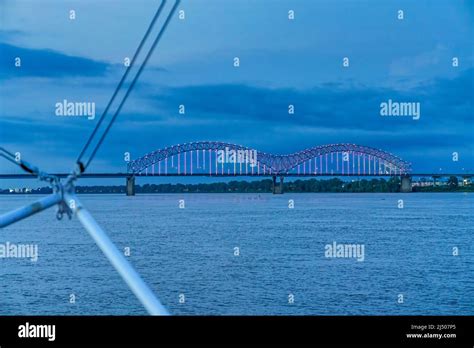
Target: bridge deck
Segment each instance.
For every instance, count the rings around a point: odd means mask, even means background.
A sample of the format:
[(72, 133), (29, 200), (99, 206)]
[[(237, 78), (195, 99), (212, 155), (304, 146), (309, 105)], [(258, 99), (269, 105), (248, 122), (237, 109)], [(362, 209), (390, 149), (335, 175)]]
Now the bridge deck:
[[(294, 177), (375, 177), (397, 177), (401, 175), (387, 174), (327, 174), (321, 173), (323, 174), (291, 174), (293, 173), (285, 174), (229, 174), (225, 174), (211, 175), (202, 173), (184, 174), (168, 173), (170, 174), (158, 174), (135, 174), (136, 177), (257, 177), (270, 178), (275, 175), (277, 176)], [(414, 177), (447, 177), (451, 176), (462, 177), (472, 177), (474, 174), (464, 173), (410, 173), (409, 176)], [(131, 174), (127, 173), (86, 173), (81, 176), (81, 178), (124, 178), (132, 176)], [(29, 174), (0, 174), (0, 179), (33, 179), (37, 177)], [(70, 174), (64, 173), (55, 173), (54, 175), (60, 178), (65, 178)]]

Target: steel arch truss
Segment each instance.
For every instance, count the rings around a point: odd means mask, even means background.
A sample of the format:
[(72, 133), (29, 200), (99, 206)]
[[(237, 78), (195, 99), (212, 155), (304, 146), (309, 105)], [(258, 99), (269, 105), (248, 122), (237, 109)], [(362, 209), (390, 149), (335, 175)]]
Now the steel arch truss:
[[(347, 154), (351, 155), (364, 156), (376, 161), (383, 164), (385, 168), (390, 168), (390, 173), (407, 174), (411, 171), (411, 164), (392, 154), (382, 150), (354, 144), (329, 144), (306, 149), (302, 151), (287, 155), (275, 155), (259, 151), (256, 152), (256, 166), (266, 174), (279, 175), (283, 175), (308, 162), (319, 157), (337, 154), (341, 156)], [(202, 141), (204, 142), (193, 142), (171, 146), (151, 152), (139, 158), (129, 162), (128, 167), (128, 172), (132, 174), (137, 174), (158, 163), (174, 156), (194, 151), (205, 150), (213, 152), (231, 150), (237, 151), (242, 150), (255, 151), (247, 147), (239, 145), (222, 142)]]

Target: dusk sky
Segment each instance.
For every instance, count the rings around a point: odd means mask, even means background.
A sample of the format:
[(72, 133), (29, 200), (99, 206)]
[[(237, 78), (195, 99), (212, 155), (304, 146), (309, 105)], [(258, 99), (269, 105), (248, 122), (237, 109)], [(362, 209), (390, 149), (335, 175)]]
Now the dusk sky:
[[(91, 167), (90, 172), (126, 171), (123, 152), (130, 152), (133, 158), (163, 147), (192, 141), (213, 140), (240, 144), (266, 152), (286, 154), (319, 145), (334, 143), (354, 143), (378, 148), (391, 152), (412, 163), (414, 171), (474, 171), (473, 121), (474, 63), (473, 45), (474, 1), (449, 0), (443, 1), (406, 1), (214, 0), (183, 0), (178, 9), (185, 11), (185, 20), (180, 20), (176, 14)], [(161, 1), (50, 1), (0, 0), (0, 144), (13, 152), (19, 151), (25, 159), (50, 172), (69, 172), (125, 70), (124, 58), (132, 56)], [(96, 102), (96, 117), (57, 117), (54, 104), (64, 101)], [(420, 118), (380, 116), (380, 104), (389, 100), (420, 103)], [(2, 173), (20, 172), (13, 166), (2, 160), (0, 167)], [(295, 105), (295, 115), (288, 115), (288, 104)], [(295, 10), (295, 20), (288, 20), (288, 10)], [(459, 152), (459, 162), (452, 162), (452, 152)], [(186, 115), (179, 115), (179, 104), (185, 105)], [(21, 57), (21, 67), (15, 67), (15, 57)], [(234, 67), (234, 57), (240, 57), (240, 67)], [(343, 67), (343, 57), (349, 57), (349, 67)], [(69, 19), (70, 9), (76, 12), (76, 20)], [(404, 19), (398, 19), (398, 10), (403, 10)], [(458, 58), (459, 66), (453, 66), (453, 57)]]

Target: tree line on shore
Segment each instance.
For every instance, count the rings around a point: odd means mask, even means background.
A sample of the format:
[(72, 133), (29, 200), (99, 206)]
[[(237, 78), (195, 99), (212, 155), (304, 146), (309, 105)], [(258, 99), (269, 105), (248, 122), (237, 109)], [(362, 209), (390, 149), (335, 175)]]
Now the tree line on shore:
[[(360, 180), (344, 181), (338, 178), (323, 180), (313, 179), (288, 181), (283, 184), (284, 192), (331, 192), (335, 193), (340, 192), (352, 193), (363, 192), (400, 192), (400, 180), (397, 176), (388, 180), (375, 178), (370, 180), (364, 179)], [(182, 184), (152, 184), (136, 185), (136, 193), (268, 193), (272, 192), (272, 179), (265, 179), (257, 181), (235, 181), (212, 183)], [(419, 192), (439, 192), (462, 191), (474, 191), (474, 185), (463, 186), (459, 186), (457, 178), (454, 177), (449, 179), (446, 185), (436, 186), (414, 186), (412, 191)], [(125, 193), (125, 185), (117, 186), (76, 186), (76, 192), (80, 194), (93, 193)], [(36, 189), (12, 191), (9, 189), (0, 190), (0, 194), (46, 194), (52, 192), (51, 188), (45, 187)], [(278, 179), (276, 184), (279, 185)]]

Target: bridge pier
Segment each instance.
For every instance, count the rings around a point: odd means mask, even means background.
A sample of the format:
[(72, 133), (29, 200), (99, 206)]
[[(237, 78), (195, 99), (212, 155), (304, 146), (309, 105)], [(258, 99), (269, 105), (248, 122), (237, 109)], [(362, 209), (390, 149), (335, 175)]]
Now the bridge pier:
[(404, 193), (412, 192), (412, 180), (411, 176), (407, 175), (405, 175), (401, 177), (401, 186), (400, 191)]
[(129, 196), (134, 196), (135, 194), (135, 176), (127, 176), (126, 179), (126, 195)]
[(273, 181), (272, 186), (272, 193), (275, 194), (283, 194), (283, 185), (284, 177), (282, 176), (280, 176), (280, 182), (278, 186), (277, 187), (276, 179), (276, 175), (273, 175), (272, 178)]

